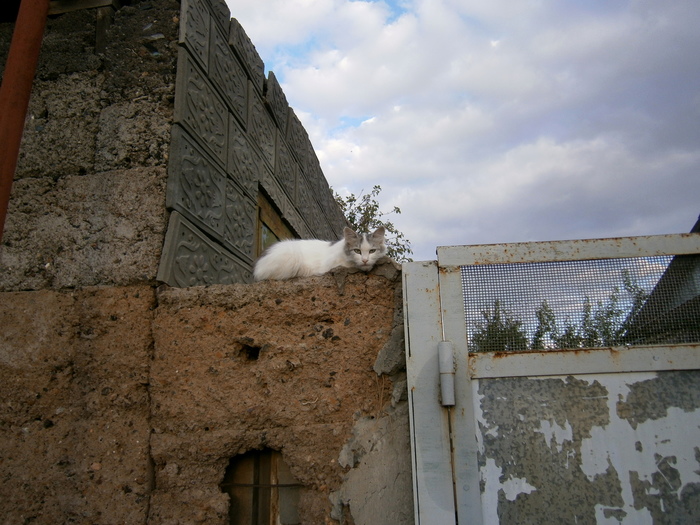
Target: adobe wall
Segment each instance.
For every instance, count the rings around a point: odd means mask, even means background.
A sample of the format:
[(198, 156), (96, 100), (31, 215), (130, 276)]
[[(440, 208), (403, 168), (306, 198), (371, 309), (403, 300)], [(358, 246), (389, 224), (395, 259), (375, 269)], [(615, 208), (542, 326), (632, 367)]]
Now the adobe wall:
[(413, 520), (409, 436), (405, 383), (399, 270), (391, 263), (367, 273), (342, 271), (321, 277), (246, 285), (154, 289), (150, 286), (94, 287), (70, 291), (7, 292), (0, 294), (0, 508), (3, 523), (192, 523), (227, 524), (228, 497), (220, 487), (229, 459), (250, 450), (268, 448), (279, 451), (302, 487), (300, 509), (302, 523), (409, 524)]

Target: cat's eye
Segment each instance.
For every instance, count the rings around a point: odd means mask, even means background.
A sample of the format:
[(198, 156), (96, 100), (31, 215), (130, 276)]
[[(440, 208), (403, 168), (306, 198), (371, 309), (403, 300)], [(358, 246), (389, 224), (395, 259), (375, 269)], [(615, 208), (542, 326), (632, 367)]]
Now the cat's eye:
[(354, 253), (359, 254), (361, 254), (361, 250), (359, 249), (354, 249), (354, 251), (353, 249)]
[(371, 254), (375, 253), (377, 250), (375, 249), (370, 249), (369, 252)]

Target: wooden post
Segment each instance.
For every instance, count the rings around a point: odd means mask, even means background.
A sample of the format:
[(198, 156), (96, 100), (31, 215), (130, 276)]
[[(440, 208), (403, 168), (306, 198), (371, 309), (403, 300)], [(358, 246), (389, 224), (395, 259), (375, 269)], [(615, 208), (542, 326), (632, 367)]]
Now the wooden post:
[(1, 240), (22, 137), (27, 110), (49, 8), (49, 0), (22, 0), (20, 6), (0, 89), (0, 240)]

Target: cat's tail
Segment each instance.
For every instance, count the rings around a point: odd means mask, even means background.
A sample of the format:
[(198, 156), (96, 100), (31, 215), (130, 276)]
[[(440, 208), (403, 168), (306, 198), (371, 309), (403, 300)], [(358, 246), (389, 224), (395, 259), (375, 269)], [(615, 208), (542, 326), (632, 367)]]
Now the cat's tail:
[(253, 271), (253, 275), (254, 281), (259, 281), (273, 279), (281, 279), (277, 275), (279, 269), (268, 257), (267, 259), (264, 255), (256, 261)]
[(292, 244), (288, 242), (282, 241), (273, 245), (264, 252), (256, 262), (253, 271), (253, 277), (255, 281), (270, 280), (285, 280), (298, 275), (301, 269), (302, 263)]

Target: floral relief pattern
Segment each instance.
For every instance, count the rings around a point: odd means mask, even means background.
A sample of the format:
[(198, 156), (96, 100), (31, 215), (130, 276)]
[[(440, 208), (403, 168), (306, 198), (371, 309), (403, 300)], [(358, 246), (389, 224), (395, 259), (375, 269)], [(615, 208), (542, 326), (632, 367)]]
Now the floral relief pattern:
[(228, 115), (225, 105), (220, 101), (204, 77), (188, 59), (187, 64), (187, 81), (185, 85), (186, 95), (183, 119), (191, 129), (194, 135), (200, 138), (202, 143), (219, 159), (225, 163), (226, 151)]
[(182, 161), (182, 172), (180, 177), (182, 193), (181, 201), (185, 210), (194, 217), (215, 231), (221, 231), (224, 212), (223, 199), (224, 201), (221, 178), (214, 169), (202, 156), (195, 154), (184, 154)]
[(191, 52), (199, 59), (202, 65), (206, 67), (207, 59), (209, 52), (209, 38), (211, 18), (205, 3), (201, 0), (182, 0), (186, 7), (183, 11), (183, 27), (181, 43), (186, 43)]
[(227, 103), (240, 121), (244, 123), (246, 118), (247, 88), (247, 79), (243, 69), (234, 55), (228, 43), (217, 29), (212, 34), (212, 41), (210, 74), (214, 82), (222, 92)]
[(248, 69), (255, 89), (262, 92), (264, 81), (264, 63), (258, 54), (254, 45), (239, 22), (235, 18), (231, 20), (230, 38), (230, 42), (234, 49), (240, 57), (242, 61)]
[(295, 161), (291, 155), (288, 148), (284, 142), (280, 140), (278, 144), (276, 159), (275, 175), (281, 184), (286, 193), (293, 201), (297, 199), (297, 179), (298, 167)]
[(216, 284), (214, 283), (227, 284), (250, 281), (250, 272), (228, 255), (214, 245), (183, 220), (179, 220), (176, 225), (177, 231), (177, 246), (175, 247), (171, 275), (175, 286), (184, 287)]
[(243, 131), (232, 121), (229, 127), (229, 153), (228, 172), (233, 179), (240, 183), (244, 190), (252, 197), (256, 197), (258, 183), (262, 178), (260, 174), (261, 167), (261, 161), (258, 155), (253, 149), (249, 143)]
[(254, 255), (253, 251), (255, 227), (255, 219), (256, 207), (255, 203), (242, 195), (233, 181), (228, 180), (226, 186), (226, 219), (224, 233), (224, 239), (227, 244), (246, 257), (252, 260)]
[(250, 94), (249, 123), (249, 131), (254, 141), (259, 147), (262, 153), (264, 160), (268, 163), (270, 167), (274, 167), (275, 157), (275, 141), (276, 129), (272, 120), (259, 97), (253, 93)]

